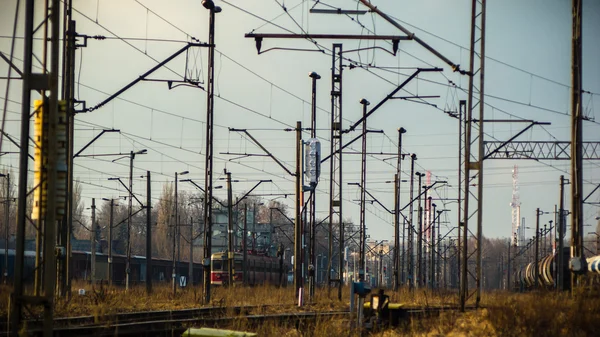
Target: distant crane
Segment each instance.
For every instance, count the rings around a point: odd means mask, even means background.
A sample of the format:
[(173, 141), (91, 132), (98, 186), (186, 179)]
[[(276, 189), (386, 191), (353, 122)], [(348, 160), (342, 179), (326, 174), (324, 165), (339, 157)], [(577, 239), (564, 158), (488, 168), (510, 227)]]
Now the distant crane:
[(524, 236), (524, 232), (521, 227), (520, 216), (520, 201), (518, 181), (518, 168), (516, 164), (513, 168), (512, 173), (513, 186), (512, 193), (512, 201), (510, 205), (512, 209), (512, 246), (520, 246), (525, 240)]

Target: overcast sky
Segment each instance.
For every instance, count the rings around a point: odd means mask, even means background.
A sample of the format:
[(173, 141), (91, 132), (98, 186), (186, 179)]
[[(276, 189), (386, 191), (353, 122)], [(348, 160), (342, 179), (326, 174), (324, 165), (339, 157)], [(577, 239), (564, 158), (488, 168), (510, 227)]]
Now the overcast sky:
[[(224, 167), (232, 172), (235, 196), (253, 187), (258, 179), (273, 179), (273, 183), (262, 184), (255, 192), (262, 194), (290, 194), (277, 200), (293, 205), (294, 180), (269, 158), (256, 156), (241, 158), (226, 153), (261, 153), (260, 149), (239, 133), (229, 132), (228, 128), (245, 128), (292, 171), (295, 158), (295, 133), (283, 131), (299, 121), (310, 127), (310, 72), (315, 71), (322, 76), (317, 85), (317, 135), (322, 141), (323, 156), (329, 154), (331, 59), (332, 40), (318, 40), (320, 47), (304, 39), (263, 41), (262, 50), (280, 48), (258, 55), (253, 39), (244, 38), (244, 33), (318, 33), (402, 35), (400, 31), (373, 13), (357, 16), (309, 14), (309, 8), (366, 9), (357, 1), (329, 1), (316, 4), (312, 1), (215, 0), (223, 10), (216, 19), (215, 179), (223, 178)], [(417, 171), (431, 171), (432, 179), (449, 181), (449, 186), (439, 188), (435, 197), (452, 199), (457, 197), (458, 123), (442, 111), (456, 111), (459, 100), (466, 99), (467, 78), (451, 71), (449, 66), (413, 41), (402, 41), (397, 56), (380, 49), (392, 50), (389, 41), (376, 42), (377, 49), (356, 50), (374, 46), (373, 42), (343, 41), (344, 57), (363, 66), (343, 71), (343, 112), (345, 129), (361, 117), (361, 97), (376, 105), (418, 68), (441, 67), (442, 73), (423, 73), (396, 96), (440, 96), (426, 100), (430, 105), (400, 100), (389, 100), (368, 119), (368, 129), (385, 131), (367, 136), (368, 152), (396, 152), (398, 127), (404, 127), (403, 153), (417, 153)], [(552, 124), (526, 132), (518, 140), (570, 140), (571, 1), (558, 0), (488, 1), (487, 16), (485, 87), (486, 119), (529, 119)], [(205, 43), (208, 39), (208, 14), (199, 0), (161, 1), (156, 0), (110, 1), (74, 0), (78, 34), (107, 36), (108, 40), (88, 40), (88, 47), (77, 50), (77, 97), (91, 108), (184, 46), (193, 37)], [(84, 153), (103, 154), (148, 149), (148, 154), (136, 157), (134, 176), (139, 177), (147, 170), (153, 171), (153, 196), (156, 201), (164, 183), (173, 181), (175, 171), (190, 170), (188, 177), (203, 185), (206, 107), (206, 92), (198, 88), (182, 86), (170, 90), (164, 82), (141, 82), (98, 110), (76, 115), (76, 152), (104, 128), (120, 129), (121, 134), (105, 134)], [(552, 212), (558, 201), (559, 175), (569, 176), (569, 161), (516, 161), (486, 161), (484, 172), (484, 235), (494, 237), (510, 237), (511, 229), (512, 166), (519, 165), (521, 213), (533, 225), (536, 207)], [(470, 1), (420, 1), (378, 0), (374, 4), (462, 68), (467, 69), (470, 29)], [(585, 114), (593, 121), (584, 122), (584, 141), (600, 141), (600, 2), (583, 1), (583, 78)], [(127, 193), (108, 177), (128, 177), (128, 160), (112, 162), (110, 157), (76, 159), (75, 176), (83, 185), (84, 202), (89, 206), (91, 198), (116, 197)], [(368, 157), (367, 189), (390, 209), (394, 207), (392, 181), (396, 162), (387, 154)], [(149, 77), (153, 79), (180, 80), (184, 75), (206, 81), (207, 49), (194, 47)], [(359, 223), (359, 188), (345, 184), (360, 180), (360, 155), (344, 155), (344, 218)], [(393, 217), (376, 204), (367, 204), (367, 233), (374, 239), (392, 239)], [(3, 0), (0, 12), (0, 51), (9, 54), (16, 0)], [(20, 82), (12, 81), (5, 131), (19, 139)], [(525, 123), (489, 124), (485, 126), (487, 140), (506, 140), (522, 129)], [(318, 189), (318, 219), (328, 215), (329, 165), (325, 164)], [(600, 182), (600, 165), (593, 160), (584, 162), (585, 196)], [(448, 228), (455, 227), (458, 217), (456, 203), (438, 201), (439, 206), (450, 210), (443, 220)], [(8, 154), (0, 157), (0, 168), (17, 170), (18, 155)], [(585, 205), (585, 224), (594, 224), (599, 208)], [(15, 64), (22, 66), (23, 45), (21, 39), (16, 42)], [(134, 182), (134, 192), (145, 197), (145, 183), (138, 177)], [(408, 179), (410, 160), (403, 161), (403, 179)], [(402, 205), (408, 200), (408, 184), (402, 185)], [(0, 62), (0, 76), (7, 76), (7, 65)], [(6, 80), (0, 80), (0, 95), (4, 99)], [(2, 151), (18, 150), (4, 140)], [(190, 184), (179, 183), (180, 190), (195, 190)], [(358, 136), (357, 131), (346, 135), (344, 142)], [(225, 198), (225, 190), (215, 190), (217, 196)], [(359, 141), (348, 151), (360, 151)], [(598, 202), (600, 195), (598, 191), (590, 200)], [(18, 27), (23, 27), (22, 7)], [(554, 220), (548, 214), (541, 221)]]

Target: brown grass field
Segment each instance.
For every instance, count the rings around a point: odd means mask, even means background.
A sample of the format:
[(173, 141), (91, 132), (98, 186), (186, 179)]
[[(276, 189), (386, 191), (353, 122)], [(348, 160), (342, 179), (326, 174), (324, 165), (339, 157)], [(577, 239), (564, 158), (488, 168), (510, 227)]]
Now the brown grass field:
[[(373, 336), (600, 336), (600, 297), (597, 291), (592, 292), (588, 289), (572, 295), (565, 293), (538, 292), (522, 294), (503, 292), (483, 293), (481, 303), (482, 309), (465, 313), (453, 311), (443, 312), (440, 316), (409, 320), (398, 327), (367, 333)], [(155, 285), (153, 295), (147, 296), (143, 286), (135, 287), (128, 292), (121, 288), (97, 287), (93, 289), (88, 285), (78, 284), (73, 287), (75, 293), (69, 301), (59, 299), (55, 304), (55, 317), (91, 315), (98, 316), (123, 312), (154, 310), (172, 310), (202, 306), (202, 287), (179, 289), (174, 297), (168, 284)], [(314, 302), (301, 308), (295, 307), (294, 290), (290, 288), (262, 287), (213, 288), (211, 306), (280, 305), (261, 310), (261, 313), (270, 313), (300, 311), (326, 311), (348, 309), (349, 289), (345, 287), (342, 302), (337, 300), (337, 290), (333, 289), (329, 298), (326, 289), (317, 289)], [(351, 330), (348, 321), (327, 319), (319, 320), (315, 325), (298, 328), (292, 325), (269, 323), (254, 328), (242, 317), (232, 325), (223, 328), (257, 332), (261, 336), (361, 336), (360, 332)], [(444, 293), (421, 290), (409, 291), (402, 289), (397, 292), (388, 292), (391, 302), (412, 306), (429, 307), (443, 305), (457, 305), (457, 293)], [(10, 287), (0, 286), (0, 316), (7, 316)], [(85, 297), (76, 294), (78, 288), (84, 288), (88, 291)]]

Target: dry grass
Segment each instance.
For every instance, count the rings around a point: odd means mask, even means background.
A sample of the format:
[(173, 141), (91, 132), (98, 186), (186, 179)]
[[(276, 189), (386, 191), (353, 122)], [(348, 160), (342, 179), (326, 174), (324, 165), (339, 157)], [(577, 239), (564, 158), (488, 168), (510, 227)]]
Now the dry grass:
[(2, 284), (1, 286), (0, 284), (0, 315), (5, 317), (8, 313), (9, 299), (10, 293), (12, 290), (12, 288), (8, 286)]
[[(552, 337), (558, 336), (600, 336), (600, 296), (596, 293), (591, 293), (587, 291), (571, 295), (567, 293), (537, 292), (522, 294), (503, 292), (495, 292), (483, 294), (481, 303), (484, 308), (479, 310), (462, 313), (454, 311), (443, 312), (439, 317), (416, 319), (405, 322), (402, 326), (372, 334), (376, 336), (394, 336), (398, 335), (413, 336), (544, 336)], [(456, 294), (447, 297), (456, 301)], [(422, 301), (424, 296), (416, 299), (416, 302)]]
[[(501, 292), (483, 294), (482, 301), (483, 309), (462, 314), (455, 311), (447, 311), (436, 317), (408, 320), (398, 327), (370, 333), (374, 336), (394, 336), (398, 335), (417, 336), (600, 336), (600, 297), (597, 293), (583, 292), (575, 294), (536, 293), (518, 294)], [(70, 301), (58, 300), (55, 306), (55, 316), (103, 315), (125, 312), (151, 310), (171, 310), (201, 307), (202, 291), (199, 287), (180, 289), (174, 297), (169, 285), (164, 284), (156, 286), (152, 295), (147, 296), (143, 287), (134, 287), (128, 293), (121, 288), (98, 287), (92, 290), (88, 285), (78, 284), (73, 289), (85, 288), (89, 291), (86, 296), (74, 295)], [(337, 289), (332, 289), (330, 298), (326, 289), (317, 289), (314, 302), (297, 309), (293, 287), (283, 288), (265, 286), (257, 287), (214, 288), (211, 305), (234, 306), (265, 305), (280, 305), (253, 311), (254, 314), (266, 313), (289, 312), (296, 310), (317, 311), (348, 309), (349, 288), (343, 290), (343, 301), (337, 301)], [(258, 332), (260, 336), (360, 336), (359, 332), (351, 330), (349, 322), (344, 320), (321, 319), (309, 326), (296, 326), (291, 323), (268, 323), (253, 327), (245, 318), (241, 317), (231, 325), (223, 328)], [(402, 289), (396, 293), (388, 293), (392, 302), (421, 307), (458, 304), (456, 292), (434, 292), (419, 290), (412, 292)], [(6, 315), (10, 289), (0, 285), (0, 315)]]

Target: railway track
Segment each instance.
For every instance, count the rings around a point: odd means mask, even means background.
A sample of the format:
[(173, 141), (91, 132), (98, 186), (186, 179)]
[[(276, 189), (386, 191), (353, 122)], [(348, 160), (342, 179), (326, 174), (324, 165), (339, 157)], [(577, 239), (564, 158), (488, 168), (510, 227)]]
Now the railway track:
[[(73, 327), (78, 328), (99, 326), (115, 324), (124, 324), (137, 322), (200, 319), (217, 318), (229, 315), (234, 316), (248, 315), (253, 312), (258, 312), (275, 309), (281, 309), (292, 306), (280, 305), (256, 305), (258, 306), (209, 307), (175, 310), (146, 311), (140, 312), (130, 312), (120, 313), (98, 316), (92, 316), (62, 317), (54, 319), (54, 328), (68, 328)], [(33, 331), (41, 330), (43, 325), (43, 321), (30, 319), (26, 321), (27, 329)], [(3, 317), (2, 322), (0, 322), (0, 336), (5, 336), (7, 329), (7, 317)]]
[[(63, 326), (54, 328), (54, 336), (68, 337), (73, 336), (179, 336), (186, 330), (191, 327), (224, 327), (232, 325), (237, 320), (244, 320), (248, 327), (256, 327), (267, 322), (275, 322), (279, 324), (286, 324), (292, 326), (299, 326), (316, 323), (319, 319), (328, 319), (349, 317), (349, 311), (335, 311), (331, 312), (303, 312), (272, 314), (248, 315), (244, 315), (220, 317), (204, 317), (161, 319), (154, 320), (147, 316), (143, 321), (134, 321), (113, 323), (107, 322), (81, 326)], [(27, 333), (31, 336), (41, 336), (43, 332), (41, 328), (28, 328)]]
[[(255, 328), (267, 322), (299, 327), (315, 324), (319, 319), (351, 319), (350, 311), (304, 312), (294, 312), (265, 314), (264, 312), (274, 309), (281, 310), (293, 310), (293, 305), (260, 305), (258, 306), (210, 307), (190, 309), (123, 313), (103, 316), (88, 316), (57, 318), (54, 325), (54, 336), (179, 336), (189, 327), (230, 327), (237, 321), (243, 320), (245, 325), (250, 328)], [(435, 316), (445, 311), (457, 311), (460, 307), (450, 306), (440, 307), (400, 307), (396, 309), (389, 310), (387, 319), (390, 325), (396, 325), (401, 321), (410, 318), (422, 318)], [(27, 331), (30, 336), (42, 336), (42, 321), (28, 320), (27, 325)], [(6, 336), (6, 325), (2, 325), (0, 336)], [(475, 310), (475, 307), (467, 307), (466, 310)]]

